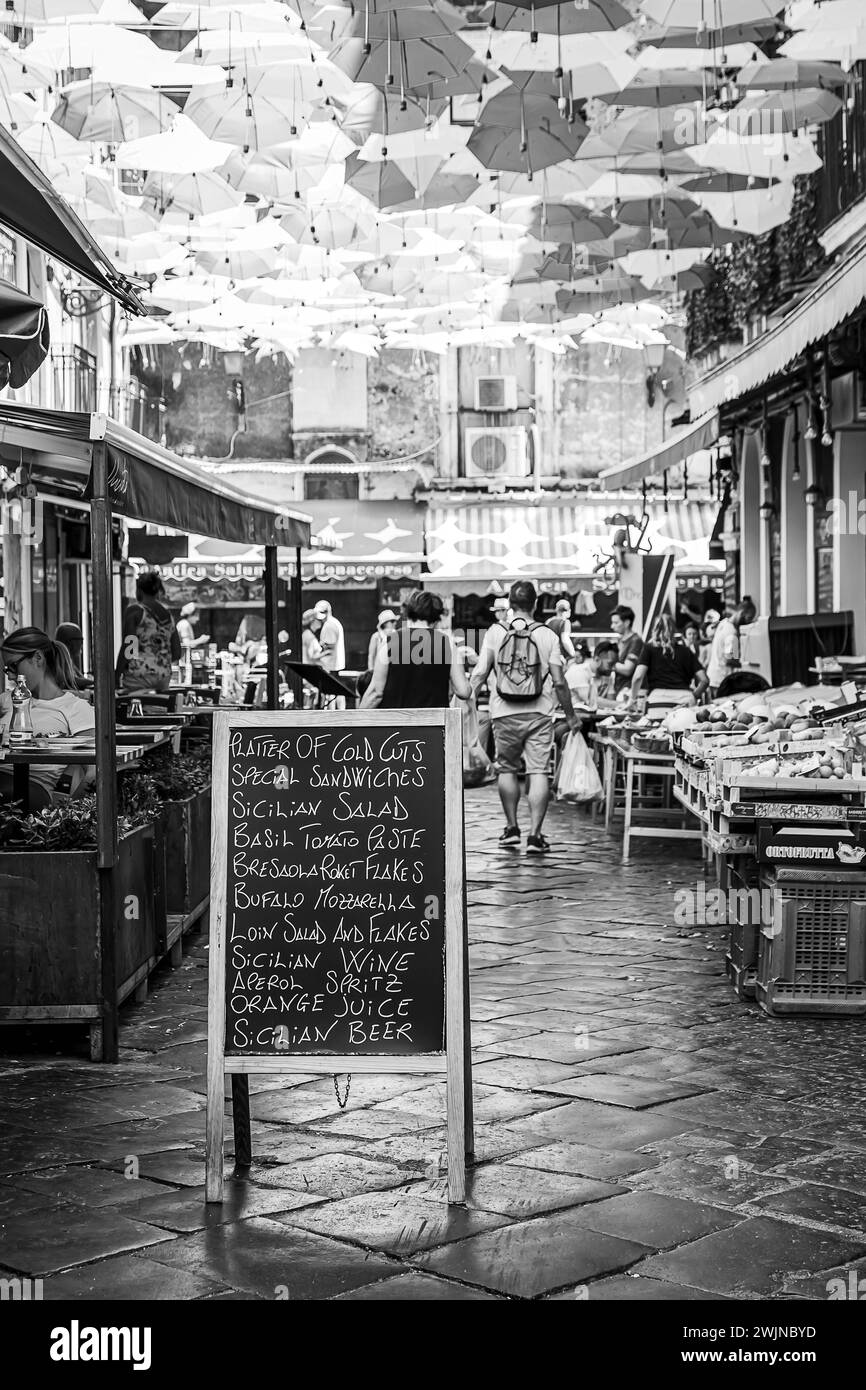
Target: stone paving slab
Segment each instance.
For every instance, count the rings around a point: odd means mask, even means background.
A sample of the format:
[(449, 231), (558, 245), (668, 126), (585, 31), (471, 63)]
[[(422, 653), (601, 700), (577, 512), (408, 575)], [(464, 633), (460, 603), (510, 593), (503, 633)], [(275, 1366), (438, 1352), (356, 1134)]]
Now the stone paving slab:
[(627, 1268), (648, 1253), (648, 1246), (589, 1230), (575, 1222), (575, 1211), (568, 1211), (530, 1221), (519, 1222), (448, 1245), (427, 1255), (414, 1257), (414, 1262), (424, 1268), (467, 1283), (521, 1298), (534, 1298), (543, 1293)]
[[(866, 1249), (866, 1107), (861, 1081), (866, 1019), (773, 1019), (735, 998), (723, 974), (725, 929), (674, 927), (675, 893), (706, 881), (695, 847), (640, 845), (624, 867), (618, 840), (573, 807), (553, 805), (547, 827), (555, 849), (545, 861), (498, 849), (500, 813), (493, 788), (467, 792), (467, 858), (476, 1116), (475, 1158), (465, 1207), (449, 1208), (445, 1200), (444, 1090), (432, 1077), (355, 1076), (346, 1111), (339, 1110), (330, 1077), (299, 1075), (252, 1078), (254, 1167), (228, 1186), (222, 1208), (203, 1203), (208, 950), (204, 935), (189, 939), (182, 968), (158, 973), (147, 1001), (123, 1009), (119, 1066), (95, 1067), (84, 1057), (27, 1051), (0, 1059), (0, 1232), (6, 1268), (46, 1277), (46, 1297), (230, 1301), (284, 1298), (385, 1301), (826, 1299), (828, 1276), (859, 1274)], [(231, 1173), (231, 1124), (225, 1150)]]

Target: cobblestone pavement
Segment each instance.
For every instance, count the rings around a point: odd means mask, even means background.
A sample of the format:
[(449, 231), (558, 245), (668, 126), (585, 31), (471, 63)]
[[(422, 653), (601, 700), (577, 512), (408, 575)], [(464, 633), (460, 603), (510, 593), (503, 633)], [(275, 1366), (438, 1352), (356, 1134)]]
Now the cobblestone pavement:
[(617, 843), (580, 811), (556, 805), (547, 823), (556, 851), (544, 860), (497, 848), (501, 817), (493, 788), (466, 794), (477, 1154), (465, 1207), (449, 1208), (444, 1199), (443, 1085), (423, 1077), (355, 1077), (346, 1111), (339, 1110), (331, 1078), (253, 1079), (254, 1165), (247, 1180), (230, 1182), (224, 1207), (206, 1209), (203, 1201), (207, 945), (195, 936), (181, 968), (160, 976), (147, 1003), (124, 1010), (121, 1064), (113, 1069), (53, 1055), (1, 1056), (3, 1125), (0, 1134), (0, 1261), (7, 1271), (42, 1278), (47, 1299), (695, 1299), (826, 1299), (828, 1280), (866, 1271), (866, 1109), (862, 1086), (863, 1021), (773, 1020), (735, 999), (724, 977), (724, 931), (674, 926), (675, 890), (704, 882), (697, 852), (642, 846), (623, 868)]

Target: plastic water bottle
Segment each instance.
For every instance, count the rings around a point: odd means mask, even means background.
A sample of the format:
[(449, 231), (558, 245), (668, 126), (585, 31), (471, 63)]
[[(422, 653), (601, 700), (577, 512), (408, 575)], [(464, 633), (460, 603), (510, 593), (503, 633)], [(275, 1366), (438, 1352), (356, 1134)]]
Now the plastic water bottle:
[(12, 703), (12, 713), (9, 731), (9, 737), (10, 745), (19, 746), (31, 743), (34, 737), (31, 709), (32, 703), (31, 693), (24, 677), (17, 678), (11, 697)]

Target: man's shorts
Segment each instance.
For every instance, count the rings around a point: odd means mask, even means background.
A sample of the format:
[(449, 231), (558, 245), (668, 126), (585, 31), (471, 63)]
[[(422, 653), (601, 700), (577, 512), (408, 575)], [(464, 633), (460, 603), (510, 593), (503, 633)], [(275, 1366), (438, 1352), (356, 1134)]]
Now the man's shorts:
[(527, 773), (548, 773), (550, 769), (550, 758), (553, 739), (553, 721), (551, 716), (533, 713), (504, 716), (492, 719), (496, 757), (496, 771), (503, 773), (517, 773), (521, 771), (521, 756)]

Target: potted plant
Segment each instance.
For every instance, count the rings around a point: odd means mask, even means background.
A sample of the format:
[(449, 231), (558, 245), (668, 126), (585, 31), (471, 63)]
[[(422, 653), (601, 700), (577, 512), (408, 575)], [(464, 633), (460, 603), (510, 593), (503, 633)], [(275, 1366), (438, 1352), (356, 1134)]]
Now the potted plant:
[[(91, 1055), (101, 1060), (102, 943), (100, 933), (100, 876), (97, 869), (96, 799), (92, 796), (27, 816), (14, 807), (0, 807), (0, 1021), (31, 1022), (85, 1021), (91, 1025)], [(139, 807), (122, 805), (118, 821), (118, 850), (115, 871), (115, 969), (119, 1002), (144, 983), (157, 961), (164, 936), (163, 860), (153, 819)]]
[(179, 914), (185, 919), (199, 914), (210, 894), (210, 867), (211, 773), (209, 756), (163, 754), (148, 761), (148, 776), (154, 783), (162, 811), (166, 873), (166, 901), (168, 914)]

